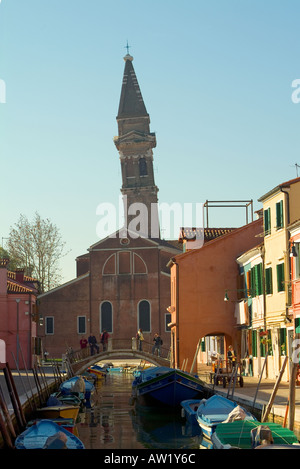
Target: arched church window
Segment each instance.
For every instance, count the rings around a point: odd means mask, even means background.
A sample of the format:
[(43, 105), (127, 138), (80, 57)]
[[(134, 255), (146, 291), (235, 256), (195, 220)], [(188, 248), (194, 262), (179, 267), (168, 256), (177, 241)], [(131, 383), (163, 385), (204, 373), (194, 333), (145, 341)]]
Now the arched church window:
[(150, 323), (151, 325), (150, 316), (150, 304), (147, 300), (143, 300), (139, 302), (138, 309), (138, 328), (141, 328), (143, 332), (151, 332), (151, 330)]
[(139, 161), (139, 170), (140, 176), (147, 176), (148, 174), (147, 167), (147, 163), (145, 159), (146, 158), (141, 158)]
[(107, 260), (105, 261), (102, 272), (103, 275), (115, 275), (116, 273), (116, 254), (111, 254), (113, 255), (109, 256)]
[(113, 322), (112, 305), (109, 301), (105, 301), (101, 303), (100, 316), (100, 330), (101, 334), (105, 329), (108, 333), (112, 333), (113, 331), (112, 332), (113, 326), (112, 328)]
[(147, 267), (145, 262), (138, 254), (134, 253), (133, 252), (134, 266), (134, 274), (147, 274)]

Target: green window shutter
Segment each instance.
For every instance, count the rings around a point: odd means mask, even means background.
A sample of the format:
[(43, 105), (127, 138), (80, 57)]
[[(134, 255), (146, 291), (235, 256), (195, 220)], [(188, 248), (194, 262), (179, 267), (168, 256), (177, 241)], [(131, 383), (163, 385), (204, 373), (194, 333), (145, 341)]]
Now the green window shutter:
[(280, 292), (285, 290), (284, 281), (284, 263), (283, 263), (276, 265), (277, 273), (277, 291)]
[(257, 337), (256, 330), (252, 330), (252, 353), (253, 357), (257, 357)]
[(258, 290), (257, 281), (257, 266), (253, 266), (251, 270), (251, 284), (252, 296), (257, 296), (257, 288)]
[(270, 234), (271, 230), (271, 219), (270, 221), (271, 216), (270, 212), (270, 208), (269, 208), (265, 210), (264, 211), (264, 234), (266, 235)]
[(256, 265), (252, 268), (251, 273), (253, 270), (252, 285), (252, 292), (254, 296), (258, 296), (262, 294), (263, 292), (263, 288), (262, 269), (262, 263)]
[(265, 270), (265, 280), (266, 294), (271, 294), (273, 293), (272, 276), (272, 268), (270, 267)]
[(283, 201), (281, 200), (280, 202), (276, 203), (276, 228), (279, 229), (283, 227)]
[(281, 355), (285, 354), (286, 352), (286, 328), (281, 328), (280, 331), (280, 343)]
[(258, 295), (262, 295), (263, 291), (263, 278), (262, 274), (263, 270), (262, 268), (262, 264), (261, 262), (258, 266), (257, 264), (257, 269), (258, 285), (258, 289), (257, 293)]

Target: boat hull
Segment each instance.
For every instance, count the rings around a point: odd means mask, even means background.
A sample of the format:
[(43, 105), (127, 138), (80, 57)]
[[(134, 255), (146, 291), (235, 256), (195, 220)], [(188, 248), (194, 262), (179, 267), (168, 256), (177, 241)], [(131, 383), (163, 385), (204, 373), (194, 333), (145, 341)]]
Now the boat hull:
[(243, 415), (245, 420), (256, 420), (254, 416), (244, 409), (242, 408), (235, 402), (225, 398), (219, 395), (214, 395), (207, 400), (203, 400), (201, 404), (199, 405), (196, 418), (199, 425), (205, 437), (211, 439), (213, 434), (220, 423), (224, 422), (235, 409), (240, 411)]
[[(76, 423), (74, 419), (72, 418), (64, 418), (58, 417), (60, 418), (51, 419), (52, 421), (58, 425), (63, 427), (70, 432), (77, 435), (78, 437), (78, 431), (76, 427)], [(35, 425), (43, 419), (36, 419), (29, 422), (28, 421), (27, 427), (29, 427), (33, 425)]]
[(49, 406), (37, 409), (37, 414), (39, 418), (46, 419), (69, 418), (73, 418), (76, 422), (80, 408), (79, 406), (63, 405), (61, 406)]
[(136, 398), (143, 404), (157, 403), (172, 407), (179, 406), (182, 401), (199, 397), (204, 393), (204, 386), (202, 382), (195, 377), (179, 370), (171, 369), (163, 373), (156, 376), (154, 371), (152, 378), (150, 374), (147, 380), (136, 383)]
[(186, 419), (190, 424), (194, 425), (198, 425), (197, 418), (197, 410), (200, 404), (201, 400), (197, 399), (188, 399), (190, 400), (185, 400), (181, 402), (181, 406), (182, 410), (181, 413), (182, 417)]
[(234, 421), (236, 422), (222, 423), (218, 425), (212, 437), (213, 449), (230, 449), (234, 448), (245, 449), (251, 449), (252, 447), (251, 430), (263, 425), (267, 425), (271, 431), (274, 441), (274, 445), (269, 445), (273, 447), (280, 445), (296, 445), (299, 449), (299, 443), (295, 434), (290, 430), (274, 422), (263, 423), (256, 421)]
[(79, 438), (75, 435), (71, 433), (62, 426), (60, 426), (50, 420), (42, 420), (28, 428), (17, 437), (15, 441), (15, 449), (43, 449), (45, 445), (48, 438), (55, 435), (59, 432), (63, 432), (67, 438), (66, 445), (67, 449), (85, 449), (84, 445)]
[[(60, 385), (60, 392), (65, 395), (70, 394), (74, 389), (76, 385), (76, 383), (79, 378), (80, 377), (74, 377), (64, 382)], [(86, 400), (90, 400), (95, 390), (95, 388), (93, 384), (88, 381), (88, 380), (83, 378), (85, 388), (83, 392)]]

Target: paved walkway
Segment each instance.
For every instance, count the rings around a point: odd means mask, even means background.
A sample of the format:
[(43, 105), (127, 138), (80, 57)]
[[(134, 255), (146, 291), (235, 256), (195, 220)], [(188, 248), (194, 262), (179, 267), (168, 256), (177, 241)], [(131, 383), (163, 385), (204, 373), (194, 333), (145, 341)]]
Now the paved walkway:
[[(245, 376), (243, 379), (244, 383), (242, 388), (236, 383), (233, 396), (238, 400), (252, 407), (255, 398), (255, 404), (256, 408), (263, 410), (270, 400), (276, 381), (277, 380), (266, 379), (262, 378), (259, 385), (259, 377), (249, 377)], [(284, 418), (289, 398), (289, 383), (285, 382), (281, 382), (279, 385), (271, 412), (273, 414)], [(295, 390), (295, 423), (300, 424), (300, 387), (296, 386)], [(200, 365), (198, 368), (198, 374), (201, 379), (209, 384), (209, 372), (211, 371), (211, 367), (206, 365)], [(221, 383), (213, 388), (215, 391), (227, 397), (228, 391), (228, 386), (224, 389)], [(232, 386), (229, 391), (229, 397), (232, 397)]]

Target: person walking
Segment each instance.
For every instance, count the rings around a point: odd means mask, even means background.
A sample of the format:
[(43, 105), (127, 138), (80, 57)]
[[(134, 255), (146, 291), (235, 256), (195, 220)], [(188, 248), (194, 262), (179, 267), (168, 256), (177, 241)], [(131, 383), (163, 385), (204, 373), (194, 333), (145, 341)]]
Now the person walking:
[(141, 351), (142, 351), (142, 343), (144, 340), (144, 338), (143, 333), (141, 328), (140, 328), (137, 333), (136, 337), (138, 341), (138, 350)]
[(230, 373), (231, 372), (235, 366), (236, 362), (236, 358), (235, 353), (232, 346), (230, 345), (228, 348), (227, 356), (229, 368)]
[(102, 343), (103, 351), (106, 351), (107, 350), (109, 334), (107, 334), (109, 333), (105, 330), (104, 329), (101, 335), (100, 341), (101, 345)]
[(96, 349), (97, 353), (99, 353), (99, 346), (97, 345), (97, 341), (95, 336), (90, 335), (88, 339), (88, 342), (90, 346), (91, 355), (94, 355)]
[(80, 341), (80, 345), (81, 349), (83, 349), (87, 347), (88, 342), (86, 338), (84, 336)]
[(160, 336), (156, 333), (153, 340), (154, 342), (154, 344), (152, 348), (152, 354), (156, 354), (155, 353), (157, 350), (157, 354), (160, 358), (160, 348), (163, 343), (163, 342)]

